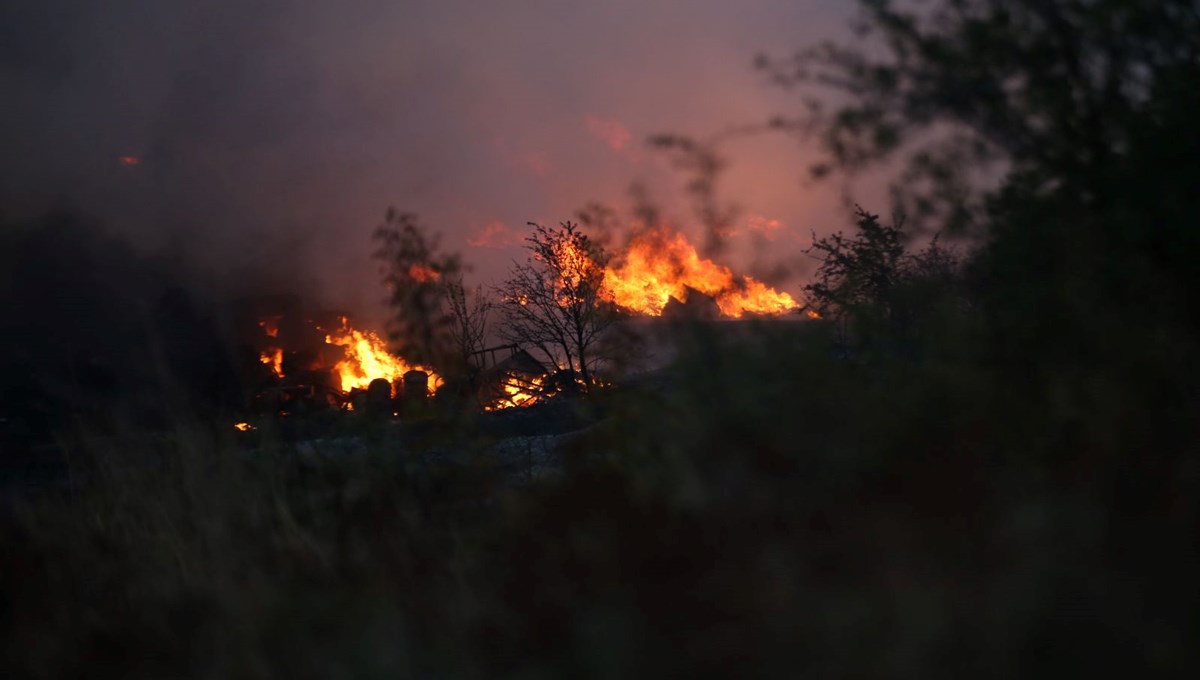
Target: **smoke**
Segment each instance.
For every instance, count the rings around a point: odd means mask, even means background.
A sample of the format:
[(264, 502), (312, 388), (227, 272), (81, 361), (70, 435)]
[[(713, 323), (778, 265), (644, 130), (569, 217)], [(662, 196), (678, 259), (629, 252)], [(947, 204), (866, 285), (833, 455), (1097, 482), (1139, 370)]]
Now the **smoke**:
[[(763, 119), (792, 105), (786, 95), (764, 84), (748, 65), (758, 50), (781, 50), (841, 34), (847, 8), (834, 0), (786, 3), (775, 0), (564, 3), (547, 0), (497, 3), (361, 0), (333, 3), (273, 0), (222, 2), (42, 0), (0, 6), (0, 89), (8, 94), (0, 113), (0, 209), (11, 221), (53, 207), (88, 214), (141, 251), (171, 261), (188, 261), (213, 291), (300, 290), (317, 296), (316, 303), (369, 312), (382, 296), (369, 237), (389, 204), (422, 215), (422, 222), (443, 232), (446, 247), (464, 250), (479, 280), (496, 280), (510, 261), (520, 238), (492, 239), (500, 248), (468, 247), (497, 224), (556, 223), (591, 201), (621, 203), (634, 179), (652, 187), (667, 216), (683, 223), (688, 202), (675, 195), (685, 180), (640, 143), (652, 133), (706, 134), (734, 123)], [(781, 139), (730, 150), (734, 157), (725, 190), (746, 208), (804, 232), (832, 223), (838, 201), (802, 191), (803, 150)]]

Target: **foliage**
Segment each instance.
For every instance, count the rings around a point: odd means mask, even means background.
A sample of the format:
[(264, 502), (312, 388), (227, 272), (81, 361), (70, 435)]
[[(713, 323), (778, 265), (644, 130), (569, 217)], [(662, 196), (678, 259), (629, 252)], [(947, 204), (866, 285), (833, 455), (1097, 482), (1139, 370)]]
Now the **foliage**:
[(950, 228), (979, 227), (982, 204), (969, 178), (996, 174), (985, 169), (1000, 160), (999, 171), (1035, 178), (1035, 190), (1079, 191), (1098, 199), (1098, 187), (1090, 185), (1104, 168), (1130, 160), (1146, 131), (1170, 124), (1164, 112), (1193, 110), (1195, 80), (1200, 71), (1200, 14), (1191, 0), (1110, 2), (1018, 0), (955, 0), (916, 6), (884, 0), (863, 0), (858, 44), (849, 46), (832, 43), (803, 50), (788, 60), (760, 57), (757, 64), (783, 86), (816, 85), (831, 87), (842, 98), (807, 99), (807, 113), (798, 119), (777, 121), (780, 126), (819, 132), (827, 158), (812, 168), (819, 175), (835, 170), (858, 170), (904, 152), (909, 170), (900, 178), (905, 212), (913, 219), (935, 218)]
[(526, 239), (530, 255), (524, 263), (514, 263), (508, 278), (497, 290), (503, 316), (500, 332), (508, 341), (535, 349), (553, 366), (575, 372), (586, 387), (595, 384), (595, 368), (606, 358), (601, 349), (602, 334), (617, 318), (615, 310), (600, 296), (606, 255), (579, 228), (578, 224), (567, 221), (555, 229), (531, 223), (535, 233)]
[(852, 324), (860, 342), (883, 341), (895, 345), (912, 347), (923, 323), (929, 316), (950, 306), (961, 312), (966, 302), (961, 293), (961, 265), (958, 255), (940, 244), (936, 236), (921, 250), (909, 253), (905, 244), (909, 237), (904, 231), (902, 223), (887, 225), (880, 223), (879, 217), (856, 207), (856, 231), (851, 237), (839, 232), (815, 240), (805, 252), (820, 261), (820, 266), (804, 290), (809, 305), (823, 317), (838, 321), (841, 330)]
[(488, 318), (493, 305), (481, 285), (468, 290), (463, 281), (463, 268), (458, 255), (439, 253), (437, 237), (427, 234), (414, 215), (389, 209), (384, 222), (375, 232), (378, 249), (374, 256), (382, 263), (383, 278), (390, 294), (388, 301), (392, 311), (389, 327), (390, 335), (396, 352), (408, 360), (438, 367), (443, 375), (459, 382), (465, 387), (473, 386), (479, 369), (474, 364), (476, 352), (483, 349), (488, 333)]
[(439, 254), (437, 239), (428, 236), (413, 214), (397, 212), (394, 208), (388, 208), (384, 223), (377, 228), (374, 235), (379, 246), (374, 257), (381, 262), (384, 282), (389, 292), (388, 302), (392, 310), (389, 333), (398, 354), (415, 363), (438, 366), (446, 365), (446, 348), (452, 344), (453, 313), (446, 308), (446, 279), (458, 275), (461, 265), (457, 256)]

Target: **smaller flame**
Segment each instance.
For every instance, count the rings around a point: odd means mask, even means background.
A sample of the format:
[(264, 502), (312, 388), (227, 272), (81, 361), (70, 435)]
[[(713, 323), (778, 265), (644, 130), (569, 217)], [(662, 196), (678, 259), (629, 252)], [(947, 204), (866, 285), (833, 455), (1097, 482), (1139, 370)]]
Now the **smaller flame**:
[(278, 322), (278, 318), (261, 319), (258, 323), (259, 327), (263, 330), (266, 336), (272, 338), (277, 338), (279, 333)]
[(349, 326), (346, 319), (342, 317), (342, 328), (326, 335), (326, 343), (341, 346), (347, 357), (336, 364), (335, 369), (339, 375), (341, 391), (348, 393), (352, 388), (366, 389), (373, 380), (383, 378), (393, 383), (412, 370), (424, 371), (429, 377), (429, 388), (432, 393), (442, 382), (440, 377), (428, 368), (410, 364), (386, 351), (386, 343), (372, 331), (360, 331)]
[(805, 310), (804, 314), (808, 318), (812, 320), (819, 320), (823, 318), (820, 313), (815, 310), (810, 308), (810, 309)]
[(244, 432), (256, 430), (257, 428), (250, 424), (246, 422), (238, 422), (234, 424), (234, 428), (238, 431)]
[(529, 379), (525, 379), (513, 373), (506, 373), (500, 386), (503, 393), (495, 402), (484, 406), (485, 411), (495, 411), (505, 409), (531, 406), (541, 401), (545, 376), (540, 376)]
[(279, 378), (283, 378), (284, 374), (282, 370), (283, 353), (282, 349), (276, 348), (270, 351), (261, 353), (259, 358), (261, 363), (265, 365), (270, 365), (273, 373)]

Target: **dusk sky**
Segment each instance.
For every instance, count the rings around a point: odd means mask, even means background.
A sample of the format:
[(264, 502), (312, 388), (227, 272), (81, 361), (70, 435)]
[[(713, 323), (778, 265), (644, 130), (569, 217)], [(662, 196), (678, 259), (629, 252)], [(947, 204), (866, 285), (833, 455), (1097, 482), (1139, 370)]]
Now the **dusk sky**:
[[(258, 284), (282, 287), (295, 280), (323, 291), (324, 303), (362, 307), (380, 297), (369, 236), (389, 205), (421, 215), (424, 224), (444, 234), (443, 247), (464, 253), (478, 282), (495, 281), (518, 251), (526, 221), (558, 222), (593, 200), (627, 209), (631, 182), (646, 182), (675, 226), (699, 233), (680, 190), (686, 178), (643, 144), (648, 135), (667, 132), (700, 136), (798, 110), (797, 96), (772, 87), (751, 65), (755, 53), (783, 54), (824, 39), (847, 38), (853, 3), (836, 0), (656, 0), (467, 2), (463, 0), (306, 2), (299, 0), (226, 2), (36, 1), (6, 3), (0, 11), (0, 155), (0, 195), (9, 213), (66, 205), (91, 215), (156, 252), (185, 253), (232, 282), (277, 266)], [(837, 185), (807, 185), (804, 170), (813, 150), (781, 135), (730, 142), (724, 149), (732, 163), (722, 197), (741, 206), (746, 228), (778, 220), (767, 249), (763, 238), (735, 241), (729, 264), (750, 269), (796, 263), (811, 233), (845, 228)]]

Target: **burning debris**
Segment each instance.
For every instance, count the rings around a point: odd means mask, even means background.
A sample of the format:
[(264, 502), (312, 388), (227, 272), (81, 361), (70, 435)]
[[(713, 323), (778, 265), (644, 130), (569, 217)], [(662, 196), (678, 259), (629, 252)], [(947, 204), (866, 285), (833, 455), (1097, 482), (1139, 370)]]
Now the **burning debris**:
[(431, 392), (436, 391), (442, 379), (428, 368), (410, 364), (386, 351), (386, 343), (374, 332), (355, 329), (350, 326), (346, 317), (341, 316), (339, 327), (325, 336), (325, 343), (343, 348), (346, 358), (338, 362), (334, 368), (338, 375), (340, 389), (347, 394), (355, 389), (366, 389), (373, 381), (381, 379), (394, 383), (413, 371), (422, 372), (428, 376)]
[[(507, 345), (476, 351), (475, 356), (481, 370), (480, 381), (480, 400), (485, 411), (495, 411), (512, 408), (527, 407), (541, 402), (551, 394), (548, 388), (549, 374), (545, 367), (531, 355), (516, 345)], [(509, 356), (497, 362), (495, 358), (498, 352), (507, 352)]]
[[(243, 341), (256, 360), (251, 370), (255, 410), (287, 416), (298, 410), (308, 411), (337, 409), (351, 411), (365, 410), (398, 413), (405, 401), (423, 400), (436, 392), (443, 380), (428, 368), (410, 363), (390, 353), (385, 342), (374, 332), (353, 327), (347, 315), (338, 313), (307, 314), (294, 296), (274, 296), (242, 301), (241, 322)], [(239, 423), (234, 426), (242, 432), (254, 429), (247, 423)]]

